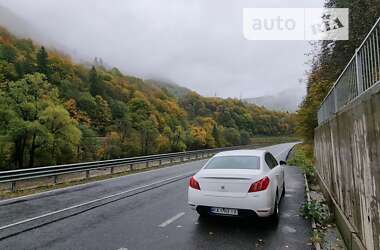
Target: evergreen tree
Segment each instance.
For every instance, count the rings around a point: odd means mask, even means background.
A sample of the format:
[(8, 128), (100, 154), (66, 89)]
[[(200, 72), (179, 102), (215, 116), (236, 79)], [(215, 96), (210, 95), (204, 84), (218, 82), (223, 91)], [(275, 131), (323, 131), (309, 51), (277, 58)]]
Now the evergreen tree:
[(48, 58), (48, 54), (43, 46), (38, 50), (37, 55), (37, 71), (46, 75), (47, 76), (49, 75)]
[(90, 93), (94, 96), (98, 95), (102, 95), (102, 89), (100, 85), (100, 80), (98, 76), (97, 70), (96, 69), (94, 65), (89, 72), (89, 77), (90, 89)]

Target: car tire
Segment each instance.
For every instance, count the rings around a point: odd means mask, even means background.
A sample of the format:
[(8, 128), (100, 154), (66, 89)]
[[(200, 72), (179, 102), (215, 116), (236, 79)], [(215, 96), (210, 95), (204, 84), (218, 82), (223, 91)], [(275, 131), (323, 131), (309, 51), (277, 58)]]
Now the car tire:
[(210, 216), (208, 212), (204, 210), (197, 210), (198, 213), (200, 217), (205, 218), (209, 217)]
[(286, 190), (285, 187), (285, 180), (283, 184), (283, 189), (281, 195), (281, 197), (284, 197), (285, 195)]
[(279, 220), (279, 204), (278, 195), (276, 192), (276, 198), (274, 203), (274, 207), (272, 215), (270, 217), (270, 221), (275, 224), (277, 224)]

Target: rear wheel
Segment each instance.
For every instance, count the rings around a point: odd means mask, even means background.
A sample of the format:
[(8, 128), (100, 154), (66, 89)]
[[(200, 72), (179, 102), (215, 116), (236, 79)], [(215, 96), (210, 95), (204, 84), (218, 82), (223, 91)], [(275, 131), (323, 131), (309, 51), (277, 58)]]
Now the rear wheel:
[(279, 206), (278, 201), (279, 201), (278, 197), (278, 193), (276, 193), (276, 198), (274, 204), (273, 213), (270, 217), (271, 222), (276, 223), (278, 222), (279, 218)]
[(281, 195), (281, 197), (284, 197), (285, 195), (286, 190), (285, 189), (285, 180), (283, 183), (283, 187)]

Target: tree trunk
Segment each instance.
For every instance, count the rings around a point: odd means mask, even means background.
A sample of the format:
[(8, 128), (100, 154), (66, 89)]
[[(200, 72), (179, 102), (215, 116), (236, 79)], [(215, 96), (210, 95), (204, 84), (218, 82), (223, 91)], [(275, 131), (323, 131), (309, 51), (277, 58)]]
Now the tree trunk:
[(24, 154), (26, 142), (26, 136), (20, 136), (14, 141), (15, 145), (14, 160), (16, 169), (23, 168), (24, 162), (23, 163), (24, 158)]
[(33, 135), (31, 149), (30, 147), (29, 154), (29, 168), (32, 168), (34, 165), (34, 159), (36, 147), (35, 142), (36, 136), (35, 132)]
[(17, 138), (14, 143), (15, 143), (15, 148), (14, 155), (13, 159), (14, 157), (14, 166), (16, 169), (20, 167), (20, 160), (21, 144), (21, 138)]

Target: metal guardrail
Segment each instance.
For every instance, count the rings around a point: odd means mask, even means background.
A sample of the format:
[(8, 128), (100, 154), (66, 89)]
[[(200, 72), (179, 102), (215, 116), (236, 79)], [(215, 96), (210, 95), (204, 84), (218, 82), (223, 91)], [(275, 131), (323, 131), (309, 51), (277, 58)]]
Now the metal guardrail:
[(356, 51), (354, 55), (337, 80), (323, 101), (318, 112), (318, 123), (319, 125), (331, 118), (331, 117), (345, 106), (371, 87), (380, 81), (380, 18), (379, 18), (360, 46)]
[(26, 180), (44, 177), (56, 177), (59, 175), (78, 172), (82, 172), (86, 171), (86, 175), (88, 178), (90, 170), (107, 169), (111, 169), (110, 173), (113, 173), (113, 168), (119, 166), (130, 164), (131, 170), (134, 163), (135, 164), (147, 163), (147, 167), (150, 162), (159, 161), (159, 165), (161, 165), (161, 161), (164, 160), (180, 159), (181, 162), (192, 157), (198, 158), (200, 156), (203, 158), (222, 151), (246, 148), (255, 148), (265, 146), (262, 144), (255, 144), (253, 145), (239, 146), (220, 148), (200, 150), (172, 153), (153, 155), (135, 157), (100, 161), (71, 164), (24, 169), (5, 171), (0, 171), (0, 183), (12, 182), (12, 190), (14, 190), (16, 181)]

